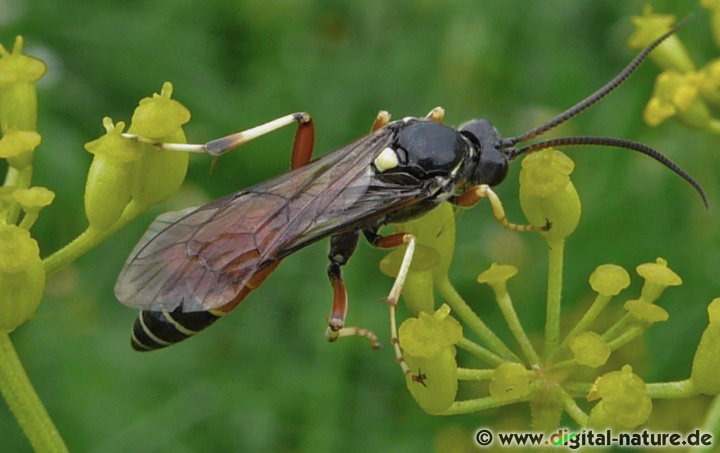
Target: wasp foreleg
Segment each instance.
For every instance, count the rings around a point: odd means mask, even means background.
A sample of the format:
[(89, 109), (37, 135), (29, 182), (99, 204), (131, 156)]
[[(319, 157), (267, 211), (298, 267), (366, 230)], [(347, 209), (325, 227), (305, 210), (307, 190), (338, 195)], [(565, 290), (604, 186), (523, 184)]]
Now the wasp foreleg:
[(407, 246), (398, 274), (387, 298), (389, 305), (391, 338), (391, 342), (398, 362), (404, 374), (410, 376), (413, 381), (418, 382), (424, 385), (425, 375), (418, 370), (417, 374), (413, 373), (406, 363), (399, 345), (399, 341), (396, 316), (397, 304), (411, 264), (416, 244), (416, 239), (414, 235), (406, 233), (399, 233), (386, 236), (381, 236), (376, 233), (374, 229), (365, 229), (364, 233), (368, 240), (373, 246), (384, 249), (395, 248), (403, 245)]
[(451, 199), (452, 203), (461, 207), (472, 207), (484, 198), (488, 198), (491, 204), (494, 218), (501, 223), (504, 228), (515, 231), (546, 231), (550, 229), (550, 223), (542, 226), (528, 225), (523, 225), (512, 223), (508, 221), (501, 201), (495, 192), (486, 184), (482, 184), (472, 188), (461, 194)]
[(359, 230), (355, 230), (332, 236), (329, 256), (330, 262), (327, 271), (333, 290), (333, 304), (326, 332), (326, 338), (332, 343), (339, 338), (351, 336), (360, 336), (368, 339), (374, 349), (380, 349), (381, 345), (377, 342), (377, 336), (372, 332), (366, 329), (355, 327), (344, 327), (347, 310), (348, 299), (346, 289), (342, 277), (341, 266), (345, 265), (357, 247), (359, 236)]

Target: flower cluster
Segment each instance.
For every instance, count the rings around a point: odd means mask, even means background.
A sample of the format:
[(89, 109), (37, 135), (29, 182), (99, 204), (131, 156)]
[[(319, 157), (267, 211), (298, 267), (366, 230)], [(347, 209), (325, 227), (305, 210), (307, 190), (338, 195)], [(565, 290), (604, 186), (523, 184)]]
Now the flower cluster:
[[(543, 234), (548, 245), (549, 261), (548, 298), (544, 348), (539, 354), (520, 323), (508, 287), (508, 281), (519, 272), (514, 266), (493, 264), (478, 276), (478, 282), (489, 285), (521, 353), (517, 353), (485, 325), (449, 282), (446, 271), (454, 250), (454, 215), (450, 204), (442, 205), (425, 218), (399, 226), (404, 231), (411, 232), (417, 237), (419, 253), (413, 263), (403, 294), (414, 316), (399, 326), (399, 341), (408, 364), (426, 376), (422, 386), (408, 378), (407, 385), (413, 397), (427, 413), (444, 415), (471, 412), (518, 403), (527, 403), (531, 407), (533, 429), (556, 430), (564, 411), (581, 426), (602, 427), (630, 430), (645, 422), (652, 412), (653, 399), (687, 397), (691, 395), (720, 393), (720, 363), (715, 359), (720, 353), (720, 298), (709, 306), (710, 323), (698, 347), (690, 378), (679, 383), (645, 383), (628, 363), (616, 371), (599, 374), (594, 371), (607, 363), (618, 349), (647, 332), (655, 323), (667, 321), (670, 315), (656, 303), (666, 288), (683, 283), (662, 258), (637, 266), (636, 272), (645, 281), (640, 294), (621, 303), (624, 311), (609, 328), (599, 328), (598, 316), (608, 314), (610, 304), (631, 282), (630, 274), (620, 266), (609, 264), (599, 265), (588, 281), (596, 295), (594, 301), (565, 336), (560, 335), (560, 296), (562, 284), (562, 262), (565, 240), (578, 225), (581, 209), (579, 197), (570, 178), (574, 163), (558, 150), (547, 149), (526, 157), (522, 163), (520, 193), (521, 207), (532, 225), (542, 226), (549, 221), (553, 227)], [(486, 381), (487, 387), (471, 386), (473, 392), (481, 392), (474, 398), (456, 401), (459, 387), (463, 381)], [(463, 367), (457, 363), (456, 348), (469, 352), (488, 366), (484, 368)], [(381, 266), (383, 272), (394, 276), (402, 251), (395, 251), (386, 257)], [(446, 302), (435, 310), (433, 295), (435, 287)], [(468, 331), (481, 340), (482, 344), (469, 338)]]
[(164, 84), (160, 94), (142, 100), (135, 111), (128, 133), (144, 137), (139, 142), (121, 134), (126, 124), (105, 118), (103, 123), (107, 132), (104, 136), (87, 144), (86, 148), (94, 157), (88, 172), (85, 194), (85, 211), (89, 224), (86, 230), (60, 250), (41, 260), (41, 248), (30, 232), (42, 209), (53, 202), (54, 193), (46, 188), (32, 186), (33, 156), (42, 139), (37, 130), (37, 95), (35, 83), (45, 74), (46, 66), (41, 60), (22, 54), (23, 40), (18, 36), (11, 52), (0, 46), (0, 157), (7, 162), (8, 168), (3, 185), (0, 189), (0, 389), (34, 448), (39, 451), (67, 451), (62, 441), (25, 374), (8, 335), (28, 320), (40, 304), (45, 288), (46, 277), (64, 267), (111, 235), (148, 208), (169, 198), (178, 190), (185, 177), (188, 161), (188, 153), (158, 149), (152, 142), (186, 143), (182, 127), (190, 118), (189, 110), (171, 98), (172, 84)]
[[(657, 76), (653, 93), (644, 111), (644, 120), (651, 126), (655, 126), (672, 117), (688, 127), (720, 134), (720, 121), (717, 117), (717, 113), (720, 108), (720, 58), (715, 59), (699, 68), (683, 44), (679, 36), (673, 35), (661, 46), (651, 53), (650, 57), (663, 71)], [(654, 13), (648, 4), (641, 15), (632, 18), (635, 30), (628, 43), (631, 48), (640, 49), (671, 29), (676, 20), (674, 16)], [(720, 47), (720, 2), (713, 0), (701, 0), (701, 4), (711, 11), (711, 24), (716, 44)]]

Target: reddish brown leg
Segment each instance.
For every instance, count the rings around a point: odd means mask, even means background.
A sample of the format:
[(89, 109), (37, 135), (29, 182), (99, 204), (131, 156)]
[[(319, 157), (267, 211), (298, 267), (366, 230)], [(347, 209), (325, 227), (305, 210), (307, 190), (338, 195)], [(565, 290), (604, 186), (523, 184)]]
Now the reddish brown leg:
[(327, 271), (333, 290), (333, 301), (332, 310), (328, 320), (328, 327), (326, 331), (326, 337), (331, 343), (342, 337), (357, 336), (366, 338), (374, 349), (380, 349), (381, 345), (377, 342), (377, 336), (372, 332), (366, 329), (355, 327), (345, 327), (345, 320), (348, 309), (348, 299), (346, 289), (342, 277), (341, 266), (345, 265), (355, 250), (359, 237), (359, 231), (355, 230), (331, 237), (331, 246), (329, 256), (330, 262)]
[(291, 161), (291, 168), (294, 169), (305, 165), (310, 162), (314, 148), (315, 140), (315, 130), (314, 123), (308, 114), (306, 121), (298, 121), (297, 131), (296, 132), (293, 145)]
[(304, 165), (310, 161), (313, 152), (315, 135), (314, 125), (309, 114), (304, 112), (299, 112), (281, 117), (253, 128), (210, 141), (204, 144), (192, 144), (164, 143), (132, 134), (123, 134), (124, 137), (129, 138), (138, 142), (152, 145), (162, 149), (185, 152), (206, 153), (214, 157), (219, 156), (241, 145), (261, 136), (293, 123), (298, 123), (298, 128), (295, 137), (291, 165), (293, 169)]

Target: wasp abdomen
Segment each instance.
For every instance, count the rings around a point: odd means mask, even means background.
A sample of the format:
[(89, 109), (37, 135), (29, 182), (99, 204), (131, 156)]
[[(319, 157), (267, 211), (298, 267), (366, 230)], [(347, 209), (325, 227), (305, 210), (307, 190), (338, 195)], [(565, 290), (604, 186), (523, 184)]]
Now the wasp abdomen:
[(136, 320), (133, 326), (131, 340), (131, 345), (133, 349), (141, 352), (159, 349), (172, 345), (186, 339), (211, 325), (225, 313), (215, 310), (184, 313), (177, 310), (172, 312), (154, 311), (142, 311)]
[(244, 300), (251, 291), (259, 287), (264, 281), (275, 269), (280, 264), (280, 260), (272, 262), (263, 269), (257, 272), (231, 301), (224, 305), (215, 309), (204, 311), (182, 312), (180, 307), (170, 312), (166, 311), (159, 311), (143, 310), (136, 320), (132, 328), (131, 345), (134, 350), (142, 352), (160, 349), (182, 341), (192, 336), (211, 325), (221, 317), (233, 310)]

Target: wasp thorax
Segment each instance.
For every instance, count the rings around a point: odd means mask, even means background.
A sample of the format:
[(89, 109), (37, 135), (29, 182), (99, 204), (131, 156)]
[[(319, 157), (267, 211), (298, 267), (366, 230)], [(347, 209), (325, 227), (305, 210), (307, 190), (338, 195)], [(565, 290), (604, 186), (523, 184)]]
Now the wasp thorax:
[(456, 130), (439, 122), (419, 120), (415, 122), (409, 122), (399, 130), (393, 146), (396, 150), (408, 172), (419, 175), (446, 175), (456, 169), (468, 154), (470, 145)]

